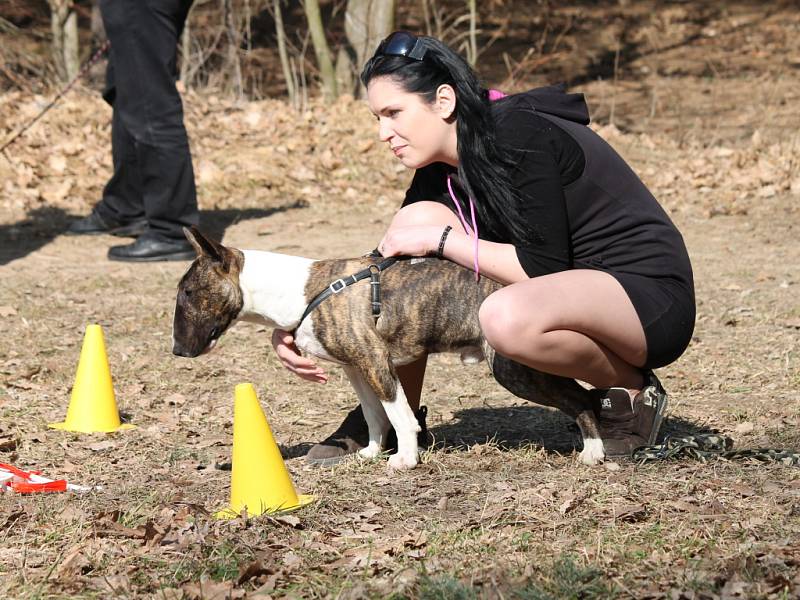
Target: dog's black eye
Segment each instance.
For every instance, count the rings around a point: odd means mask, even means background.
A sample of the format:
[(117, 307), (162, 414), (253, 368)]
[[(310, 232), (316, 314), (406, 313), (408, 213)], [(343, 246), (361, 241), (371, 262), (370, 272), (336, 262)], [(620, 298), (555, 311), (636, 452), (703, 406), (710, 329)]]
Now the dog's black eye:
[(191, 297), (193, 290), (192, 290), (188, 288), (183, 290), (184, 292), (185, 297)]
[(210, 333), (210, 338), (215, 338), (218, 332), (218, 328), (217, 327), (213, 327)]

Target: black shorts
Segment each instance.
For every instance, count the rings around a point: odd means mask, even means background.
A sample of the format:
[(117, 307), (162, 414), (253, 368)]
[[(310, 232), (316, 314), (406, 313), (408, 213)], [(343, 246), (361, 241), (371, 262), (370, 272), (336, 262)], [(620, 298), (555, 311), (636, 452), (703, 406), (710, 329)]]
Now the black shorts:
[(668, 365), (680, 357), (689, 345), (694, 330), (696, 311), (694, 292), (691, 286), (672, 278), (653, 278), (626, 273), (607, 271), (618, 280), (632, 301), (644, 330), (647, 344), (647, 357), (644, 369), (654, 369)]

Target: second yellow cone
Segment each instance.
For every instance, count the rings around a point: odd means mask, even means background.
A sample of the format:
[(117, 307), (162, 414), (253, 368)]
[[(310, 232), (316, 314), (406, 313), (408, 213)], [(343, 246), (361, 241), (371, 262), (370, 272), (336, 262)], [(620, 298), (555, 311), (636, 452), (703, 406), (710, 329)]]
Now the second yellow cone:
[(110, 369), (107, 357), (102, 329), (98, 324), (89, 324), (86, 329), (70, 402), (65, 421), (61, 423), (51, 423), (48, 427), (70, 431), (86, 433), (97, 432), (110, 432), (133, 428), (133, 425), (122, 424), (119, 415), (114, 392)]
[(294, 510), (313, 501), (313, 496), (297, 494), (252, 384), (244, 383), (236, 386), (235, 393), (230, 507), (217, 513), (217, 518), (235, 518), (245, 510), (249, 516)]

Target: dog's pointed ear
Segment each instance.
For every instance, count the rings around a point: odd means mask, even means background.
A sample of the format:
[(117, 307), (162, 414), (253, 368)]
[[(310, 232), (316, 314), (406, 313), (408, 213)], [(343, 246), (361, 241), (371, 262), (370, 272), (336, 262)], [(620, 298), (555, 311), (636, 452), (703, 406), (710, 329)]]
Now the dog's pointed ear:
[(189, 228), (183, 227), (184, 234), (197, 253), (198, 257), (205, 256), (219, 264), (223, 272), (229, 273), (234, 265), (239, 264), (236, 252), (213, 240), (207, 237), (195, 227)]
[(198, 257), (202, 256), (206, 256), (217, 262), (223, 262), (224, 258), (224, 247), (220, 244), (204, 236), (196, 227), (193, 226), (190, 228), (183, 227), (183, 232), (187, 239), (196, 251)]

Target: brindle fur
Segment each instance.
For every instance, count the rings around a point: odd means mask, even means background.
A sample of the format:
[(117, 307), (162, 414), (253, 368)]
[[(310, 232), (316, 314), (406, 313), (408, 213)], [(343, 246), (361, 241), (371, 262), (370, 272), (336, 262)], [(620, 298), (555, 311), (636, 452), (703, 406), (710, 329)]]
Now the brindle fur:
[[(436, 352), (458, 352), (468, 348), (481, 348), (496, 380), (510, 392), (524, 399), (558, 408), (577, 421), (584, 438), (583, 461), (593, 465), (603, 458), (596, 445), (587, 451), (587, 440), (599, 444), (599, 429), (593, 407), (593, 395), (571, 379), (545, 374), (496, 354), (484, 339), (479, 326), (478, 313), (482, 300), (502, 286), (484, 277), (477, 284), (471, 271), (448, 261), (429, 258), (399, 261), (381, 274), (382, 308), (377, 322), (371, 314), (369, 280), (363, 280), (328, 298), (310, 316), (314, 336), (331, 358), (343, 364), (364, 406), (370, 390), (388, 411), (397, 398), (405, 403), (395, 367)], [(196, 356), (207, 350), (238, 317), (243, 305), (238, 276), (244, 264), (244, 255), (239, 251), (208, 240), (194, 228), (186, 235), (199, 254), (180, 282), (174, 320), (174, 353), (184, 356)], [(369, 257), (355, 259), (325, 260), (312, 262), (305, 289), (306, 303), (335, 280), (352, 274), (380, 260)], [(387, 416), (365, 407), (365, 414), (379, 430), (388, 428)], [(414, 466), (399, 461), (401, 467)]]
[[(572, 379), (546, 374), (499, 355), (486, 343), (479, 326), (478, 311), (484, 298), (501, 287), (499, 283), (484, 277), (476, 284), (472, 272), (449, 261), (426, 259), (421, 261), (401, 260), (381, 274), (382, 306), (378, 322), (372, 318), (368, 280), (354, 284), (354, 288), (330, 297), (314, 311), (314, 333), (331, 355), (344, 364), (356, 365), (381, 400), (394, 400), (397, 378), (394, 365), (397, 361), (407, 362), (437, 352), (456, 352), (466, 347), (478, 347), (482, 349), (494, 378), (511, 393), (526, 400), (558, 408), (577, 421), (585, 437), (600, 438), (592, 403), (592, 395)], [(314, 263), (306, 289), (306, 298), (312, 298), (332, 281), (358, 271), (381, 259), (362, 258), (347, 260), (327, 260)], [(345, 327), (340, 322), (340, 315), (350, 315)], [(424, 303), (408, 302), (408, 298), (424, 298)]]

